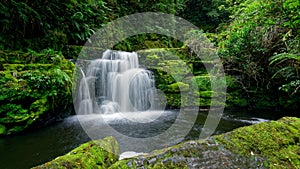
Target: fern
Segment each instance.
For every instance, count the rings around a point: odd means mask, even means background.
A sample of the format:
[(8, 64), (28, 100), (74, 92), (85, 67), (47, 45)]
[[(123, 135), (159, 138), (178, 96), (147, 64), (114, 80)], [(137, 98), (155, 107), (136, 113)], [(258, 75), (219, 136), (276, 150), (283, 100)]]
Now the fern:
[(287, 83), (282, 85), (279, 89), (285, 92), (291, 93), (291, 95), (297, 93), (300, 87), (299, 73), (300, 59), (300, 55), (296, 54), (288, 53), (282, 53), (274, 56), (269, 59), (270, 61), (270, 65), (275, 65), (280, 67), (280, 69), (276, 71), (272, 77), (272, 78), (279, 77), (284, 77), (287, 82)]
[(282, 54), (278, 54), (274, 56), (269, 59), (270, 61), (270, 65), (275, 64), (280, 64), (286, 61), (290, 60), (294, 60), (298, 62), (300, 62), (300, 55), (289, 53), (280, 53)]

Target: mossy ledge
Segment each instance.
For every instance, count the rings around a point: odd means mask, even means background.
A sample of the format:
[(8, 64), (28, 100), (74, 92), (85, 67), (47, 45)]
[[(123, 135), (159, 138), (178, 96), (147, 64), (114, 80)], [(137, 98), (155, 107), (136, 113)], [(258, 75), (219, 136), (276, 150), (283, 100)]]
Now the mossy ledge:
[(102, 169), (107, 169), (107, 168), (118, 160), (118, 144), (115, 138), (111, 137), (107, 137), (101, 140), (96, 140), (85, 143), (71, 151), (65, 155), (58, 157), (52, 161), (46, 163), (42, 165), (35, 167), (32, 168), (34, 169), (46, 169), (50, 168), (61, 169), (82, 168), (89, 169), (93, 169), (97, 168)]
[[(94, 143), (90, 142), (82, 145), (78, 148), (73, 150), (69, 153), (52, 161), (37, 167), (34, 169), (47, 168), (108, 168), (112, 169), (147, 168), (155, 168), (159, 169), (168, 168), (296, 168), (300, 166), (300, 142), (300, 118), (290, 117), (285, 117), (279, 120), (261, 123), (250, 126), (239, 128), (227, 133), (221, 135), (213, 136), (204, 141), (198, 140), (187, 141), (174, 146), (154, 151), (148, 154), (117, 161), (115, 155), (104, 153), (102, 149), (95, 146), (91, 148)], [(109, 137), (109, 144), (105, 145), (107, 150), (112, 150), (111, 152), (116, 152), (117, 143), (113, 138)]]
[(30, 129), (34, 129), (48, 124), (64, 117), (72, 112), (72, 99), (71, 94), (72, 80), (72, 76), (75, 65), (71, 62), (67, 60), (59, 53), (51, 50), (47, 50), (41, 53), (34, 53), (36, 52), (27, 53), (19, 51), (0, 51), (0, 130), (0, 135), (10, 135)]
[(243, 127), (221, 135), (215, 136), (215, 140), (231, 151), (242, 155), (249, 156), (254, 155), (259, 156), (265, 158), (264, 165), (268, 168), (298, 168), (300, 165), (300, 118), (290, 117), (284, 117), (277, 121), (272, 121), (264, 123), (261, 123), (247, 127)]

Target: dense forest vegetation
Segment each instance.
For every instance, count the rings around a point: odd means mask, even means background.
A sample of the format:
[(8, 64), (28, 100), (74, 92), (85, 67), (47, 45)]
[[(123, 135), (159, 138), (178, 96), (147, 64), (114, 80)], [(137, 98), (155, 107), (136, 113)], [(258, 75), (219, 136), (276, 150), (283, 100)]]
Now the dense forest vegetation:
[[(0, 81), (1, 91), (0, 102), (1, 106), (0, 111), (1, 124), (12, 119), (12, 116), (18, 116), (35, 109), (34, 104), (42, 104), (47, 105), (47, 111), (71, 104), (66, 98), (71, 98), (70, 89), (66, 84), (71, 83), (70, 77), (71, 73), (67, 71), (74, 68), (59, 56), (63, 55), (67, 59), (76, 59), (83, 44), (100, 28), (111, 21), (123, 16), (140, 12), (162, 12), (176, 15), (185, 19), (202, 29), (214, 44), (217, 49), (225, 67), (226, 75), (233, 77), (228, 85), (229, 99), (235, 97), (246, 100), (246, 103), (236, 102), (235, 106), (245, 106), (249, 108), (265, 108), (274, 110), (299, 109), (300, 85), (300, 1), (296, 0), (183, 0), (130, 1), (110, 0), (86, 0), (82, 1), (76, 0), (37, 0), (33, 1), (23, 0), (5, 0), (0, 2)], [(169, 37), (155, 34), (142, 34), (128, 38), (116, 45), (114, 49), (121, 50), (134, 51), (147, 48), (184, 48), (184, 42), (180, 42)], [(15, 64), (32, 64), (34, 63), (42, 64), (38, 67), (19, 67)], [(43, 99), (37, 99), (36, 90), (49, 90), (43, 93)], [(26, 100), (25, 108), (16, 103)], [(45, 103), (45, 98), (52, 101), (49, 105)], [(52, 80), (45, 76), (44, 71), (48, 73)], [(10, 132), (21, 130), (19, 126)], [(23, 117), (12, 122), (22, 121)], [(28, 126), (33, 120), (25, 122)], [(25, 79), (16, 81), (16, 77)], [(33, 84), (26, 89), (26, 84)], [(17, 75), (13, 70), (20, 71)]]

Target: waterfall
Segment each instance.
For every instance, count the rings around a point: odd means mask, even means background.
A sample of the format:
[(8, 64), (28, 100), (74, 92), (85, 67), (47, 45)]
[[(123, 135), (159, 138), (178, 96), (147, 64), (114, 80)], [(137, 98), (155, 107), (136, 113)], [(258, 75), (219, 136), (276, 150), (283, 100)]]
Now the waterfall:
[(82, 69), (80, 69), (82, 77), (82, 80), (80, 81), (79, 90), (80, 92), (79, 93), (80, 103), (79, 108), (79, 112), (82, 112), (82, 114), (91, 114), (93, 112), (93, 108), (90, 93), (88, 83), (86, 79), (86, 77)]
[(138, 56), (136, 52), (128, 52), (107, 50), (102, 54), (102, 58), (89, 61), (88, 62), (84, 70), (81, 70), (82, 77), (80, 81), (78, 93), (79, 97), (79, 114), (90, 114), (94, 113), (103, 114), (110, 114), (118, 112), (135, 112), (158, 109), (157, 108), (154, 103), (156, 95), (155, 83), (153, 75), (151, 71), (139, 68)]

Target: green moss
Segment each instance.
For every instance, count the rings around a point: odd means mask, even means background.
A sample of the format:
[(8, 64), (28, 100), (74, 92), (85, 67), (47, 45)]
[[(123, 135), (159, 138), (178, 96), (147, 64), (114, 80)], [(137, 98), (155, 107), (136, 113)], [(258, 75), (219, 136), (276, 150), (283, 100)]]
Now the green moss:
[(52, 64), (3, 64), (3, 69), (5, 70), (16, 71), (33, 70), (49, 70), (52, 66)]
[(206, 75), (201, 75), (203, 76), (194, 76), (192, 80), (193, 82), (193, 86), (197, 86), (200, 92), (201, 91), (211, 91), (211, 89), (210, 76)]
[(214, 97), (217, 96), (217, 93), (212, 91), (203, 91), (199, 92), (199, 94), (201, 98), (210, 98), (214, 96)]
[(52, 68), (52, 64), (26, 64), (24, 68), (24, 70), (38, 70), (36, 69), (43, 70), (48, 70)]
[(5, 126), (0, 124), (0, 136), (2, 134), (6, 134), (6, 127)]
[(44, 98), (37, 100), (30, 105), (30, 114), (31, 112), (30, 116), (33, 121), (34, 121), (41, 115), (48, 111), (49, 111), (49, 104), (47, 100), (47, 98)]
[(286, 117), (276, 121), (272, 121), (265, 123), (261, 123), (248, 127), (240, 128), (226, 134), (221, 135), (215, 137), (218, 142), (225, 145), (225, 147), (234, 152), (245, 155), (251, 156), (251, 153), (264, 157), (267, 159), (265, 163), (266, 166), (272, 168), (297, 168), (300, 164), (299, 152), (300, 146), (299, 139), (300, 141), (300, 118)]
[(11, 103), (1, 106), (0, 111), (2, 116), (5, 116), (2, 118), (0, 118), (0, 123), (5, 124), (21, 122), (26, 121), (29, 117), (28, 113), (27, 115), (28, 110), (23, 108), (21, 105), (17, 104), (12, 104)]
[(177, 145), (154, 151), (146, 155), (121, 160), (117, 162), (110, 167), (111, 169), (120, 168), (190, 168), (205, 167), (210, 168), (214, 167), (219, 168), (261, 168), (263, 164), (268, 168), (297, 168), (300, 164), (300, 160), (299, 156), (300, 152), (300, 145), (299, 141), (300, 137), (300, 118), (286, 117), (276, 121), (272, 121), (236, 129), (228, 133), (212, 137), (206, 140), (199, 140), (184, 142)]
[[(26, 129), (36, 122), (40, 122), (42, 123), (50, 118), (59, 118), (68, 112), (72, 105), (71, 90), (72, 83), (71, 79), (73, 72), (74, 64), (63, 58), (63, 56), (49, 52), (44, 54), (28, 53), (9, 51), (0, 51), (0, 55), (3, 55), (5, 63), (0, 63), (6, 71), (0, 71), (0, 100), (1, 104), (0, 109), (0, 125), (5, 126), (7, 131), (5, 134), (9, 134), (22, 131)], [(25, 58), (25, 56), (29, 56), (32, 58)], [(47, 64), (46, 62), (48, 61), (43, 59), (49, 59)], [(61, 112), (56, 112), (58, 110)]]
[[(181, 106), (187, 106), (194, 105), (208, 107), (211, 105), (211, 97), (215, 98), (221, 95), (220, 94), (212, 91), (211, 84), (218, 88), (226, 85), (217, 77), (208, 75), (205, 66), (211, 67), (215, 64), (214, 61), (202, 61), (197, 57), (189, 53), (186, 48), (169, 48), (171, 49), (162, 48), (160, 49), (150, 49), (138, 51), (139, 56), (139, 60), (142, 65), (146, 65), (150, 70), (154, 72), (155, 79), (157, 88), (163, 91), (166, 96), (167, 100), (167, 106), (178, 108)], [(183, 92), (188, 92), (194, 94), (194, 98), (195, 97), (200, 95), (201, 99), (193, 99), (193, 101), (186, 98), (182, 98), (181, 94), (179, 94)], [(222, 103), (215, 103), (218, 105), (225, 105)]]
[(154, 54), (155, 55), (147, 55), (145, 61), (144, 60), (145, 65), (150, 66), (156, 66), (160, 61), (160, 57), (158, 55)]
[(181, 95), (179, 94), (166, 94), (167, 101), (167, 105), (175, 108), (179, 108), (181, 105)]
[(24, 65), (22, 64), (3, 64), (3, 69), (6, 70), (11, 70), (22, 71), (24, 69)]
[(178, 82), (174, 83), (170, 85), (168, 85), (168, 87), (167, 92), (174, 93), (187, 92), (189, 89), (189, 84), (186, 84), (182, 82)]
[[(1, 51), (0, 52), (0, 58), (2, 58), (1, 63), (0, 61), (1, 66), (3, 64), (22, 64), (37, 63), (48, 64), (54, 62), (52, 61), (53, 57), (57, 54), (51, 53), (37, 53), (33, 52), (27, 53), (19, 51), (15, 51), (3, 50)], [(61, 59), (63, 59), (62, 57)]]
[(100, 169), (105, 169), (107, 168), (118, 160), (118, 145), (116, 140), (112, 137), (107, 137), (102, 140), (97, 140), (93, 141), (83, 144), (77, 148), (76, 148), (65, 155), (58, 157), (55, 159), (51, 161), (36, 167), (33, 168), (35, 169), (49, 169), (53, 168), (64, 169), (78, 168), (93, 169), (99, 168)]

